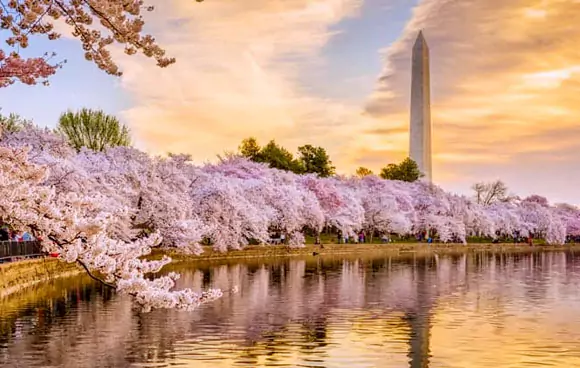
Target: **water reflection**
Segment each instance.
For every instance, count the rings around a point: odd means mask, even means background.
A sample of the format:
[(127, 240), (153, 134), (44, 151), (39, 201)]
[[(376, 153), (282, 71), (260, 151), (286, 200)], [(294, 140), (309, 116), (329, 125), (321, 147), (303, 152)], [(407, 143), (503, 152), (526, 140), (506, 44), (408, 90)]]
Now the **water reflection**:
[(580, 255), (560, 252), (530, 254), (476, 253), (418, 258), (411, 254), (406, 257), (311, 257), (300, 259), (176, 266), (183, 275), (179, 285), (199, 289), (211, 286), (229, 289), (237, 285), (240, 291), (194, 312), (158, 311), (143, 315), (125, 298), (117, 296), (84, 278), (64, 280), (11, 299), (0, 300), (0, 367), (158, 367), (175, 366), (207, 368), (284, 366), (289, 367), (422, 367), (531, 367), (541, 363), (545, 366), (564, 367), (580, 366), (580, 314), (576, 312), (580, 304)]

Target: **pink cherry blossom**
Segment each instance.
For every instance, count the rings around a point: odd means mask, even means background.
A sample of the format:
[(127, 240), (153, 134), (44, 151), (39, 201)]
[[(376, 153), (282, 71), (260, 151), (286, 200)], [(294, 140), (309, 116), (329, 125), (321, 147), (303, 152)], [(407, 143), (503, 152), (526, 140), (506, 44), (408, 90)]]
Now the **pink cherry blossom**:
[(344, 177), (320, 178), (315, 175), (299, 175), (270, 168), (237, 156), (228, 156), (216, 164), (193, 165), (187, 155), (171, 155), (167, 157), (154, 157), (133, 148), (117, 147), (99, 153), (88, 150), (75, 151), (59, 136), (50, 131), (30, 125), (15, 133), (6, 133), (0, 139), (0, 219), (17, 227), (27, 227), (46, 239), (45, 250), (59, 253), (63, 261), (80, 263), (89, 273), (102, 275), (102, 281), (122, 292), (130, 294), (147, 310), (153, 308), (173, 308), (190, 309), (222, 295), (218, 289), (196, 294), (188, 290), (172, 291), (178, 276), (173, 273), (151, 280), (147, 275), (158, 271), (171, 260), (167, 257), (154, 261), (142, 260), (155, 247), (171, 247), (184, 252), (198, 254), (202, 252), (201, 244), (206, 241), (219, 251), (241, 249), (250, 243), (268, 246), (274, 233), (284, 235), (288, 246), (304, 246), (305, 235), (317, 235), (326, 227), (350, 236), (362, 231), (367, 233), (411, 235), (427, 231), (442, 242), (459, 241), (465, 243), (469, 236), (536, 236), (554, 244), (562, 244), (568, 236), (580, 236), (580, 208), (565, 204), (550, 205), (546, 198), (537, 195), (483, 206), (464, 196), (449, 193), (436, 186), (423, 182), (410, 183), (384, 180), (372, 175), (361, 178)]

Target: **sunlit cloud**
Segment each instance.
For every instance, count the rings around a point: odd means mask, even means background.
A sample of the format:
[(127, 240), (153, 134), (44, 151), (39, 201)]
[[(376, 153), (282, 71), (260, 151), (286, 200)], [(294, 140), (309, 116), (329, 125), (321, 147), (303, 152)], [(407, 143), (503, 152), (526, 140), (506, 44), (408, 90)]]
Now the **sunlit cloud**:
[(161, 153), (169, 151), (190, 152), (198, 161), (214, 157), (225, 150), (234, 150), (242, 139), (249, 136), (255, 136), (264, 143), (273, 138), (292, 149), (302, 144), (309, 143), (325, 146), (340, 161), (341, 148), (356, 128), (356, 124), (350, 124), (360, 113), (362, 107), (325, 99), (308, 93), (298, 79), (307, 70), (319, 67), (327, 62), (321, 54), (322, 49), (337, 32), (330, 28), (343, 19), (357, 15), (362, 0), (260, 0), (244, 1), (214, 0), (197, 4), (189, 0), (172, 0), (159, 2), (154, 15), (148, 22), (151, 31), (171, 55), (177, 58), (177, 63), (166, 69), (158, 69), (148, 60), (136, 57), (120, 57), (120, 64), (125, 73), (122, 79), (123, 87), (132, 94), (133, 106), (122, 115), (129, 123), (140, 145), (150, 151)]
[(525, 8), (524, 11), (525, 16), (531, 18), (545, 18), (547, 15), (547, 11), (543, 9), (533, 8)]
[[(538, 159), (558, 165), (561, 170), (575, 170), (575, 180), (580, 180), (580, 173), (576, 159), (568, 154), (580, 149), (580, 135), (577, 127), (580, 114), (580, 51), (577, 46), (580, 36), (573, 27), (580, 14), (578, 3), (570, 0), (521, 0), (515, 1), (493, 0), (423, 0), (414, 10), (413, 15), (400, 39), (385, 50), (385, 65), (374, 93), (369, 100), (367, 111), (375, 120), (377, 125), (372, 129), (380, 139), (391, 140), (391, 129), (402, 128), (401, 121), (408, 122), (410, 78), (410, 55), (412, 44), (419, 30), (423, 29), (431, 50), (432, 101), (434, 165), (434, 179), (441, 183), (447, 172), (454, 171), (472, 178), (476, 172), (481, 180), (500, 176), (517, 186), (526, 187), (528, 191), (544, 191), (555, 193), (558, 186), (553, 180), (549, 185), (544, 180), (523, 184), (520, 178), (529, 176), (521, 172), (545, 170), (545, 164), (540, 170)], [(400, 145), (392, 151), (404, 151), (408, 145), (408, 134), (406, 139), (397, 139)]]
[[(247, 2), (216, 0), (196, 4), (189, 0), (156, 1), (156, 10), (148, 21), (149, 30), (178, 62), (167, 69), (160, 69), (144, 58), (119, 56), (120, 64), (125, 73), (120, 82), (131, 97), (132, 107), (121, 114), (130, 125), (139, 145), (151, 152), (190, 152), (199, 162), (236, 148), (241, 139), (251, 135), (263, 142), (273, 138), (291, 149), (307, 142), (326, 147), (340, 172), (351, 173), (359, 166), (367, 166), (376, 172), (388, 163), (400, 160), (408, 155), (408, 124), (411, 46), (419, 29), (423, 29), (431, 50), (434, 180), (448, 189), (469, 188), (475, 180), (502, 178), (518, 192), (538, 192), (561, 201), (560, 191), (573, 190), (569, 183), (529, 179), (542, 170), (551, 172), (551, 180), (580, 180), (580, 174), (574, 153), (580, 148), (580, 132), (577, 118), (580, 114), (580, 51), (577, 47), (580, 36), (574, 29), (580, 13), (578, 3), (571, 0), (422, 0), (415, 8), (398, 40), (376, 55), (385, 61), (374, 90), (364, 105), (346, 100), (337, 100), (313, 93), (306, 76), (333, 62), (325, 56), (325, 48), (338, 33), (336, 24), (359, 14), (363, 0), (255, 0)], [(348, 83), (337, 75), (337, 88)]]

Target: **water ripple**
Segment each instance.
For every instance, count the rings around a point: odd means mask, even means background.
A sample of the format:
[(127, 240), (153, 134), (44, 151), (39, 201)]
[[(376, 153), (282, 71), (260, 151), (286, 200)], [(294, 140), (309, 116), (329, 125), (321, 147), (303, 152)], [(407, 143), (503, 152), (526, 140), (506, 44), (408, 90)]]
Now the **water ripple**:
[(209, 368), (242, 367), (368, 368), (419, 367), (423, 368), (580, 367), (580, 266), (580, 254), (543, 252), (518, 255), (483, 253), (408, 259), (373, 257), (323, 257), (266, 262), (249, 260), (234, 264), (182, 265), (175, 268), (182, 274), (180, 287), (204, 288), (238, 286), (240, 291), (190, 313), (158, 310), (148, 314), (141, 314), (127, 297), (118, 297), (85, 277), (67, 279), (0, 301), (0, 367), (35, 367), (94, 368), (111, 367), (182, 367)]

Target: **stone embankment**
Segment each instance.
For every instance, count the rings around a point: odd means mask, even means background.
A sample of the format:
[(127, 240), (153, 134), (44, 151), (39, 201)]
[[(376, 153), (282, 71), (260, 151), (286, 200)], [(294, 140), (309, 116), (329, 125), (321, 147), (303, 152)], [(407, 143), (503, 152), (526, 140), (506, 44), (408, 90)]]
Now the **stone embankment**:
[(41, 283), (53, 280), (57, 278), (70, 276), (81, 273), (82, 269), (73, 264), (68, 264), (53, 258), (40, 258), (36, 259), (24, 260), (10, 263), (0, 264), (0, 298), (12, 294)]
[(517, 244), (510, 243), (496, 244), (475, 243), (466, 245), (459, 244), (421, 243), (391, 243), (387, 244), (326, 244), (322, 246), (316, 245), (308, 245), (302, 248), (291, 248), (284, 246), (249, 246), (241, 250), (236, 250), (223, 253), (215, 251), (209, 247), (204, 247), (204, 252), (199, 256), (184, 255), (171, 251), (155, 250), (150, 259), (158, 259), (165, 254), (170, 256), (174, 262), (190, 262), (260, 258), (287, 257), (313, 255), (362, 254), (379, 253), (391, 256), (414, 254), (418, 255), (439, 254), (449, 254), (469, 252), (521, 252), (567, 250), (580, 250), (580, 244), (570, 244), (557, 246)]
[[(466, 245), (454, 244), (396, 243), (388, 244), (326, 244), (322, 247), (318, 245), (308, 245), (302, 248), (291, 248), (283, 246), (248, 246), (244, 250), (230, 251), (226, 253), (217, 252), (208, 247), (204, 247), (204, 253), (197, 256), (179, 254), (174, 251), (155, 250), (149, 258), (157, 259), (166, 254), (173, 258), (174, 263), (195, 262), (232, 261), (247, 259), (268, 259), (286, 257), (330, 255), (359, 255), (383, 254), (387, 256), (422, 256), (430, 254), (449, 254), (469, 252), (507, 252), (511, 253), (541, 251), (568, 250), (580, 250), (580, 244), (571, 244), (560, 246), (531, 246), (520, 244), (470, 244)], [(52, 258), (39, 259), (27, 260), (4, 264), (0, 264), (0, 298), (12, 294), (41, 283), (50, 281), (58, 278), (76, 275), (85, 272), (75, 264), (68, 264)]]

